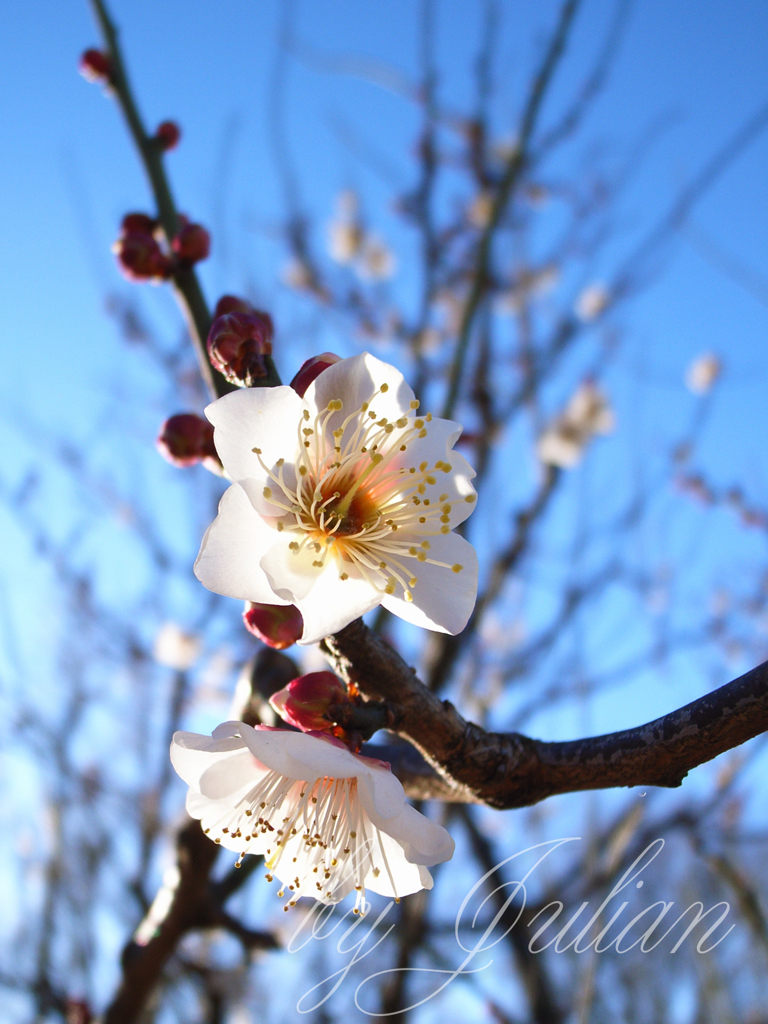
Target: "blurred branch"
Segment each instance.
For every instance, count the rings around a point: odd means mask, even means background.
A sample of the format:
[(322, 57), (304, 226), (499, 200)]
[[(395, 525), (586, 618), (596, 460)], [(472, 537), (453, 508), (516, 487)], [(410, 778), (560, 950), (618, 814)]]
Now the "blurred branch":
[(474, 321), (489, 284), (492, 242), (516, 184), (527, 163), (529, 142), (537, 124), (539, 112), (555, 71), (562, 56), (580, 0), (566, 0), (561, 9), (557, 27), (552, 35), (539, 71), (533, 79), (530, 94), (522, 117), (517, 141), (497, 190), (487, 225), (480, 239), (471, 287), (463, 310), (449, 377), (449, 388), (441, 416), (450, 420), (458, 399), (459, 389), (464, 376), (464, 367)]
[(388, 644), (357, 620), (335, 635), (321, 644), (338, 672), (370, 698), (387, 700), (397, 706), (397, 728), (461, 794), (459, 800), (480, 802), (499, 809), (531, 805), (555, 794), (621, 786), (679, 786), (690, 770), (768, 730), (768, 661), (725, 686), (661, 718), (633, 729), (574, 741), (547, 743), (516, 733), (489, 733), (464, 720), (449, 701), (440, 701)]

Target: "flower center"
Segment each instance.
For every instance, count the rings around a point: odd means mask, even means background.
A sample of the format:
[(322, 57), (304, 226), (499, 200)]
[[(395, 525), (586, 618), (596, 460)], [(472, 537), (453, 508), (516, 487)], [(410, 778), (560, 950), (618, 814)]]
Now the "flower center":
[(391, 595), (399, 591), (406, 601), (412, 600), (411, 590), (418, 584), (417, 564), (426, 562), (460, 572), (464, 567), (435, 560), (430, 554), (430, 538), (451, 531), (452, 500), (474, 502), (475, 494), (450, 500), (448, 493), (439, 493), (438, 477), (451, 472), (452, 466), (443, 460), (415, 463), (415, 456), (408, 457), (415, 441), (427, 437), (431, 415), (417, 416), (418, 401), (411, 402), (410, 411), (394, 421), (378, 416), (371, 406), (389, 387), (384, 383), (368, 402), (344, 418), (338, 415), (344, 407), (341, 399), (333, 399), (313, 418), (305, 408), (298, 426), (299, 454), (290, 468), (282, 458), (269, 468), (261, 459), (261, 449), (253, 447), (269, 480), (262, 493), (282, 513), (276, 521), (276, 530), (294, 535), (288, 546), (293, 553), (312, 552), (312, 569), (324, 569), (330, 558), (335, 564), (341, 580), (349, 579), (351, 569), (381, 593)]

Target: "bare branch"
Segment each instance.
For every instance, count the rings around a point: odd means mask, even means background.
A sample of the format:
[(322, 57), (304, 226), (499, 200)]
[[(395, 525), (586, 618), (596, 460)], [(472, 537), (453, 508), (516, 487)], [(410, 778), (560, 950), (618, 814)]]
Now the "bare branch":
[(365, 696), (397, 704), (397, 731), (413, 743), (444, 778), (454, 784), (459, 800), (481, 802), (498, 809), (527, 806), (559, 793), (627, 786), (679, 786), (690, 770), (768, 730), (768, 661), (738, 679), (668, 715), (634, 729), (566, 742), (545, 743), (517, 733), (488, 733), (472, 723), (466, 722), (449, 701), (440, 701), (389, 646), (358, 620), (324, 642), (323, 647), (343, 677), (355, 682)]

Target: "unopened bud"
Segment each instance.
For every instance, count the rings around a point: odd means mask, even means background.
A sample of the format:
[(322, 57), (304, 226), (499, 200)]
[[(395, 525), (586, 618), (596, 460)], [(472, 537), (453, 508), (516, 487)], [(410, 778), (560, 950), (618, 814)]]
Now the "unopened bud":
[(262, 380), (268, 376), (268, 369), (264, 358), (272, 352), (273, 327), (271, 318), (268, 314), (256, 311), (249, 313), (235, 311), (218, 316), (214, 321), (208, 336), (207, 346), (212, 365), (224, 375), (227, 380), (240, 386), (251, 387), (256, 380)]
[(181, 468), (194, 465), (201, 461), (206, 463), (207, 468), (215, 468), (221, 472), (221, 464), (214, 445), (214, 428), (209, 422), (196, 414), (182, 413), (171, 417), (163, 423), (156, 444), (158, 450), (168, 462)]
[(214, 319), (227, 313), (236, 312), (240, 312), (252, 314), (255, 310), (252, 304), (247, 300), (231, 295), (224, 295), (217, 302), (214, 312)]
[(328, 710), (331, 706), (355, 703), (344, 684), (331, 672), (323, 671), (308, 674), (293, 680), (283, 689), (274, 694), (270, 699), (270, 703), (276, 712), (288, 723), (304, 731), (333, 731), (334, 724), (328, 714)]
[(184, 223), (172, 242), (172, 248), (180, 263), (190, 265), (207, 258), (210, 251), (210, 234), (202, 225), (193, 223)]
[(244, 624), (249, 631), (268, 646), (278, 650), (283, 650), (293, 645), (303, 634), (304, 624), (300, 611), (293, 605), (280, 606), (247, 602), (243, 615)]
[(85, 51), (80, 58), (79, 67), (80, 74), (90, 82), (99, 83), (108, 83), (112, 74), (112, 63), (110, 57), (102, 51), (93, 48)]
[(122, 220), (121, 225), (121, 236), (138, 233), (152, 235), (157, 227), (157, 220), (148, 215), (138, 212), (133, 212), (125, 215)]
[(118, 239), (113, 248), (121, 270), (128, 279), (137, 282), (146, 281), (159, 282), (167, 279), (172, 271), (172, 262), (162, 251), (154, 235), (144, 232), (131, 232)]
[(326, 352), (318, 356), (313, 357), (305, 361), (289, 385), (302, 397), (303, 397), (309, 386), (325, 369), (339, 361), (341, 357), (329, 352)]
[(176, 147), (181, 137), (181, 132), (179, 127), (174, 121), (168, 120), (162, 122), (156, 130), (155, 138), (164, 151), (168, 151)]

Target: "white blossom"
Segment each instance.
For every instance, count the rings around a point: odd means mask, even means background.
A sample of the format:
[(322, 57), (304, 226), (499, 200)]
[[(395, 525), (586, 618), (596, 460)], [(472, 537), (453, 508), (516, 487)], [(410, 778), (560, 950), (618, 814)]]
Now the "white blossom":
[(364, 906), (366, 889), (396, 899), (433, 885), (427, 866), (451, 859), (455, 845), (449, 833), (406, 803), (403, 788), (386, 763), (351, 753), (340, 741), (327, 737), (229, 722), (219, 726), (210, 737), (184, 732), (174, 733), (170, 757), (177, 772), (190, 787), (185, 806), (213, 841), (240, 854), (239, 864), (246, 853), (263, 854), (270, 882), (275, 875), (289, 892), (287, 908), (301, 896), (310, 896), (324, 903), (336, 903), (353, 891), (356, 895), (355, 911)]
[(201, 649), (201, 642), (199, 638), (182, 630), (176, 623), (166, 622), (157, 633), (153, 648), (153, 656), (159, 664), (181, 671), (189, 669), (198, 659)]
[(452, 530), (472, 512), (476, 496), (470, 481), (475, 472), (452, 447), (462, 431), (457, 423), (417, 414), (418, 404), (399, 371), (366, 353), (331, 365), (312, 383), (302, 399), (289, 387), (242, 389), (215, 401), (205, 412), (215, 427), (215, 446), (233, 484), (222, 497), (218, 516), (205, 535), (195, 567), (197, 578), (213, 592), (258, 603), (297, 605), (305, 621), (301, 643), (311, 643), (339, 630), (378, 604), (415, 625), (455, 634), (463, 629), (475, 604), (478, 560), (471, 545)]
[(691, 392), (702, 395), (708, 393), (721, 374), (722, 366), (718, 357), (712, 353), (706, 353), (696, 358), (687, 369), (685, 377), (685, 383)]
[(363, 242), (357, 265), (359, 275), (364, 279), (383, 280), (390, 278), (394, 274), (396, 267), (396, 261), (394, 255), (384, 242), (374, 235), (367, 235)]
[(610, 434), (615, 429), (615, 416), (603, 392), (590, 381), (586, 381), (577, 389), (564, 410), (549, 425), (539, 438), (537, 444), (537, 454), (542, 463), (569, 469), (578, 463), (586, 446), (596, 434)]
[(593, 284), (584, 289), (577, 298), (575, 309), (577, 315), (582, 321), (587, 322), (597, 319), (605, 310), (609, 302), (610, 297), (608, 292), (602, 284)]

